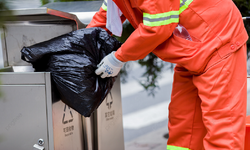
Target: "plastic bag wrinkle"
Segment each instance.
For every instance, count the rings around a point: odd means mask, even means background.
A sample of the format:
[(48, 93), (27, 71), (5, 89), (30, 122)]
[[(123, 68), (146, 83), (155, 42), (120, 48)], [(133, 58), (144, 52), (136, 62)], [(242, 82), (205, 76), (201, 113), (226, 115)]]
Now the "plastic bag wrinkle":
[(106, 31), (100, 28), (88, 28), (74, 31), (57, 37), (28, 47), (24, 47), (21, 51), (22, 59), (31, 63), (36, 71), (44, 71), (51, 72), (51, 76), (54, 87), (56, 88), (62, 101), (85, 117), (89, 117), (93, 111), (97, 109), (110, 91), (112, 87), (116, 77), (107, 78), (103, 79), (95, 74), (95, 70), (98, 63), (107, 55), (113, 51), (116, 51), (121, 45), (121, 43), (113, 37), (109, 35)]

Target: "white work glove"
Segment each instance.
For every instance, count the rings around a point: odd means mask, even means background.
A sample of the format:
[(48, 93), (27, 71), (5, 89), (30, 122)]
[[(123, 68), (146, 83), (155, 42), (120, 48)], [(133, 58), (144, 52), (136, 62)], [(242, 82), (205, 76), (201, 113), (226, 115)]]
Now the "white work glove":
[(117, 75), (120, 71), (122, 67), (125, 63), (126, 62), (123, 62), (117, 59), (114, 54), (115, 53), (113, 50), (113, 52), (103, 58), (99, 64), (96, 66), (98, 67), (95, 71), (96, 74), (101, 76), (101, 78), (109, 77), (113, 77)]

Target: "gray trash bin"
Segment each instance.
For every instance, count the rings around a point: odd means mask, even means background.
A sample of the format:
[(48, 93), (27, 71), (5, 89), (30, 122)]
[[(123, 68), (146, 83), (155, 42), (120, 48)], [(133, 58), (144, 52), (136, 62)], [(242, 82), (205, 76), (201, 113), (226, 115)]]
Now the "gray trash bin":
[(18, 10), (13, 11), (16, 17), (15, 21), (6, 22), (6, 29), (3, 29), (1, 41), (2, 47), (0, 52), (2, 52), (4, 68), (1, 69), (0, 76), (0, 89), (1, 93), (0, 100), (0, 150), (15, 150), (13, 149), (25, 150), (31, 149), (36, 150), (124, 150), (124, 144), (121, 99), (119, 77), (115, 84), (111, 92), (95, 112), (87, 119), (66, 105), (61, 101), (56, 101), (51, 85), (50, 72), (33, 72), (33, 68), (27, 63), (21, 60), (21, 55), (20, 51), (23, 46), (29, 46), (75, 30), (86, 27), (86, 25), (81, 22), (76, 15), (64, 12), (45, 8)]

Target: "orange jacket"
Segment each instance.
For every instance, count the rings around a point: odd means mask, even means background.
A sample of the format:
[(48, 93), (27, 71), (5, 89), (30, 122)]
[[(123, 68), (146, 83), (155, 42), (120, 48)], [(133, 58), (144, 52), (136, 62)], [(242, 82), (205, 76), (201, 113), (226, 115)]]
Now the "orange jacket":
[[(131, 23), (135, 30), (121, 47), (117, 51), (115, 55), (118, 59), (125, 62), (144, 58), (147, 55), (152, 52), (160, 58), (165, 61), (176, 63), (195, 73), (201, 72), (215, 51), (221, 48), (230, 47), (233, 52), (243, 45), (247, 41), (248, 36), (243, 23), (241, 14), (235, 5), (231, 0), (211, 0), (207, 1), (201, 0), (182, 0), (180, 1), (174, 0), (113, 0), (123, 13), (122, 20), (124, 20), (124, 16)], [(106, 11), (102, 8), (94, 16), (88, 27), (101, 27), (107, 30), (105, 26), (106, 24)], [(188, 41), (175, 36), (172, 33), (178, 23), (182, 25), (187, 29), (193, 40), (194, 41)], [(180, 12), (177, 15), (176, 12)]]

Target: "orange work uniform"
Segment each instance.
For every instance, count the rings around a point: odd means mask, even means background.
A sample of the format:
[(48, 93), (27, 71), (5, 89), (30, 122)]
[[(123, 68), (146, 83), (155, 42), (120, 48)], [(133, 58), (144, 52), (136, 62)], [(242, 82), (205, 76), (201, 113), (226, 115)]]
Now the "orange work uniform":
[[(247, 74), (246, 69), (246, 43), (248, 36), (244, 26), (240, 12), (231, 0), (126, 0), (113, 0), (123, 13), (121, 17), (123, 22), (126, 18), (131, 23), (135, 30), (118, 50), (115, 54), (116, 58), (124, 62), (141, 59), (152, 52), (163, 60), (176, 64), (174, 78), (171, 100), (169, 107), (169, 137), (167, 145), (167, 150), (240, 150), (244, 149), (246, 107), (246, 88), (247, 84), (246, 79)], [(107, 30), (106, 26), (106, 1), (100, 9), (94, 16), (88, 27), (101, 27)], [(185, 40), (172, 34), (178, 23), (184, 26), (192, 37), (192, 41)]]

